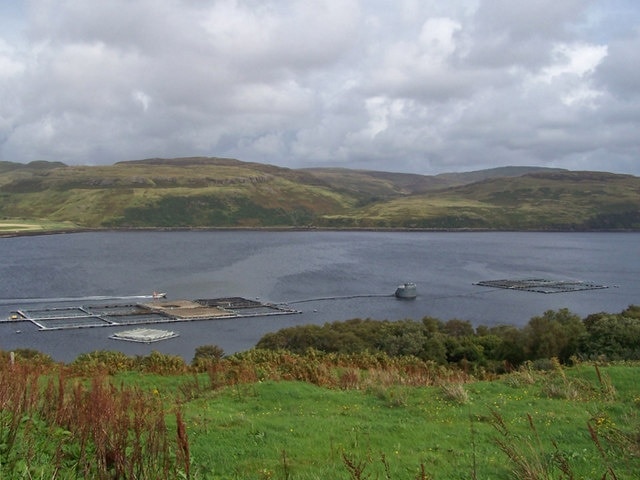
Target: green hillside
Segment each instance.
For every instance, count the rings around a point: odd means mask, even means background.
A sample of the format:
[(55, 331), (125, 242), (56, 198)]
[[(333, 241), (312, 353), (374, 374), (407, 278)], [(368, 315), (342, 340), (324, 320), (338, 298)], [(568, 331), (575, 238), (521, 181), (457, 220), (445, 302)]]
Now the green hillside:
[(294, 226), (310, 224), (318, 216), (328, 212), (344, 211), (350, 209), (352, 199), (335, 192), (310, 175), (297, 171), (224, 159), (197, 159), (153, 160), (119, 163), (112, 166), (79, 167), (59, 166), (44, 170), (29, 168), (13, 169), (0, 174), (0, 217), (7, 219), (44, 219), (52, 221), (72, 221), (80, 227), (165, 227)]
[(224, 158), (151, 159), (123, 162), (108, 166), (67, 166), (58, 162), (34, 162), (27, 164), (0, 162), (0, 233), (28, 229), (115, 228), (270, 227), (371, 228), (424, 228), (433, 229), (466, 228), (499, 229), (640, 229), (640, 177), (597, 172), (579, 172), (531, 167), (512, 167), (432, 176), (344, 169), (291, 169)]
[(585, 230), (640, 229), (640, 177), (597, 172), (543, 171), (515, 177), (490, 178), (481, 181), (415, 195), (407, 195), (367, 205), (345, 215), (324, 216), (327, 223), (336, 226), (454, 229), (459, 228), (472, 228), (510, 230)]

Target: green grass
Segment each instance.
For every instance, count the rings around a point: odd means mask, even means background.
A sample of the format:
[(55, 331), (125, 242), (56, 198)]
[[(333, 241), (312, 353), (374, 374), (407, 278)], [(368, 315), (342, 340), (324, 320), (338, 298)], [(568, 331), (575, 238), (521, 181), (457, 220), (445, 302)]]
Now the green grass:
[[(462, 386), (469, 400), (460, 401), (447, 395), (441, 387), (374, 386), (364, 390), (346, 390), (330, 389), (299, 382), (261, 382), (234, 386), (215, 391), (202, 389), (197, 398), (182, 404), (190, 442), (192, 465), (199, 478), (286, 479), (350, 478), (347, 463), (365, 468), (361, 478), (420, 478), (422, 468), (429, 478), (466, 479), (477, 478), (510, 479), (518, 458), (510, 458), (495, 441), (504, 437), (495, 427), (496, 417), (507, 426), (508, 444), (520, 447), (512, 456), (536, 457), (552, 471), (554, 476), (530, 478), (562, 478), (560, 469), (553, 467), (553, 458), (564, 457), (576, 478), (602, 478), (610, 461), (618, 479), (631, 479), (640, 466), (637, 455), (626, 458), (619, 450), (621, 445), (610, 444), (608, 440), (627, 433), (638, 441), (640, 394), (636, 381), (640, 367), (618, 366), (599, 369), (602, 377), (609, 378), (615, 389), (615, 399), (600, 393), (600, 382), (593, 366), (581, 366), (562, 373), (520, 373), (513, 376), (531, 377), (526, 381), (516, 381), (508, 376), (498, 380), (470, 383)], [(127, 374), (122, 378), (127, 382), (140, 382), (168, 400), (183, 377), (137, 377)], [(549, 398), (546, 388), (550, 382), (578, 382), (581, 397)], [(603, 458), (589, 431), (588, 423), (600, 432), (603, 448), (611, 458)], [(206, 386), (206, 379), (200, 377), (200, 388)]]
[(78, 228), (78, 226), (71, 222), (57, 222), (46, 220), (41, 220), (5, 219), (0, 219), (0, 234), (28, 233), (37, 232), (48, 232), (62, 230), (66, 231)]
[[(365, 355), (327, 359), (312, 352), (304, 358), (285, 352), (252, 351), (202, 364), (191, 370), (173, 357), (156, 353), (146, 357), (141, 371), (122, 370), (134, 367), (119, 354), (97, 351), (65, 367), (18, 351), (15, 365), (9, 363), (9, 352), (3, 352), (0, 374), (0, 477), (5, 478), (121, 478), (119, 471), (131, 478), (253, 479), (498, 479), (534, 480), (567, 479), (635, 479), (640, 468), (640, 390), (637, 385), (640, 363), (562, 367), (556, 359), (528, 364), (511, 373), (478, 381), (453, 368), (420, 369), (416, 359), (392, 360)], [(105, 378), (107, 367), (121, 372)]]

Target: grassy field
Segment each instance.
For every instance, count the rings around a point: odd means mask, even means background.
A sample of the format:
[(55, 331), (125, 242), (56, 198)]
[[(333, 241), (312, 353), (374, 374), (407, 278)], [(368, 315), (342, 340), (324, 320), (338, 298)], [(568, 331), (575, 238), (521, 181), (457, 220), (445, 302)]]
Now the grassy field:
[(17, 234), (43, 232), (65, 231), (77, 229), (77, 225), (70, 222), (33, 221), (19, 220), (6, 220), (0, 220), (0, 235), (5, 234)]
[[(564, 459), (575, 478), (603, 478), (610, 466), (618, 478), (634, 478), (640, 467), (637, 458), (613, 451), (621, 445), (605, 444), (605, 458), (591, 436), (588, 425), (602, 432), (603, 439), (621, 433), (633, 423), (637, 426), (640, 395), (634, 380), (639, 369), (621, 368), (605, 369), (618, 391), (616, 400), (597, 393), (599, 388), (591, 369), (582, 368), (568, 372), (575, 379), (587, 379), (595, 390), (579, 398), (555, 398), (547, 392), (549, 378), (520, 384), (510, 379), (446, 387), (372, 387), (363, 391), (331, 390), (303, 383), (289, 382), (282, 383), (268, 382), (230, 388), (186, 404), (185, 409), (194, 465), (204, 478), (286, 478), (309, 479), (344, 478), (428, 478), (467, 479), (476, 478), (509, 479), (518, 468), (537, 470), (539, 475), (516, 478), (561, 478)], [(498, 442), (505, 442), (513, 451), (502, 450)]]
[[(5, 478), (106, 478), (279, 479), (520, 479), (636, 479), (640, 468), (640, 389), (637, 384), (639, 364), (581, 364), (566, 368), (554, 360), (529, 364), (511, 373), (479, 381), (460, 371), (404, 359), (379, 361), (381, 357), (356, 356), (358, 363), (325, 363), (330, 357), (297, 357), (287, 353), (249, 352), (210, 363), (203, 373), (189, 373), (181, 361), (155, 353), (144, 359), (145, 368), (165, 374), (129, 370), (133, 360), (116, 353), (86, 356), (61, 370), (38, 369), (37, 356), (13, 366), (4, 361), (0, 371), (0, 477)], [(105, 377), (105, 360), (118, 373)]]

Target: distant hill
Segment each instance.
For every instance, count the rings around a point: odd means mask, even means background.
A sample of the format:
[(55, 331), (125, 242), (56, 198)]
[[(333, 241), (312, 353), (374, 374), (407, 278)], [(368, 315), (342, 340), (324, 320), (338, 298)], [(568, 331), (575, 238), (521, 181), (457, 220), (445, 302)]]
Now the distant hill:
[(455, 229), (560, 229), (565, 230), (640, 229), (640, 177), (599, 172), (583, 172), (533, 167), (504, 167), (478, 171), (430, 176), (413, 174), (329, 168), (291, 169), (227, 158), (189, 157), (168, 159), (156, 158), (121, 162), (108, 166), (68, 166), (58, 162), (33, 162), (27, 165), (0, 161), (0, 219), (60, 222), (73, 222), (80, 228), (157, 228), (234, 227), (394, 228)]
[(335, 188), (355, 195), (369, 193), (380, 195), (387, 193), (393, 196), (399, 194), (403, 195), (420, 193), (473, 183), (492, 178), (514, 177), (535, 172), (552, 172), (564, 170), (539, 167), (504, 167), (468, 172), (440, 174), (433, 176), (414, 174), (361, 170), (353, 170), (341, 168), (309, 168), (305, 170), (324, 180)]
[(0, 161), (0, 174), (11, 171), (16, 170), (26, 171), (41, 170), (47, 170), (55, 168), (67, 166), (61, 162), (35, 161), (26, 164), (3, 161)]
[(566, 172), (566, 169), (551, 168), (530, 166), (507, 166), (468, 172), (454, 173), (447, 173), (436, 175), (437, 178), (443, 180), (450, 186), (464, 185), (494, 178), (517, 177), (532, 173), (541, 173)]
[(368, 205), (353, 214), (352, 218), (374, 220), (377, 225), (412, 228), (482, 228), (506, 230), (583, 230), (640, 229), (640, 178), (628, 175), (621, 175), (599, 172), (538, 171), (515, 177), (496, 177), (435, 191), (393, 199)]

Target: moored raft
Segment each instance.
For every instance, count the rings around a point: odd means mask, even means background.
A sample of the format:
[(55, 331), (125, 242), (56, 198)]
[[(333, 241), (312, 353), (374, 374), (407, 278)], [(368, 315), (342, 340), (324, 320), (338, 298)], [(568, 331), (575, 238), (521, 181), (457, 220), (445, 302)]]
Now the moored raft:
[(141, 343), (151, 343), (173, 338), (179, 336), (176, 332), (164, 330), (145, 328), (138, 328), (135, 329), (119, 332), (112, 334), (109, 338)]

